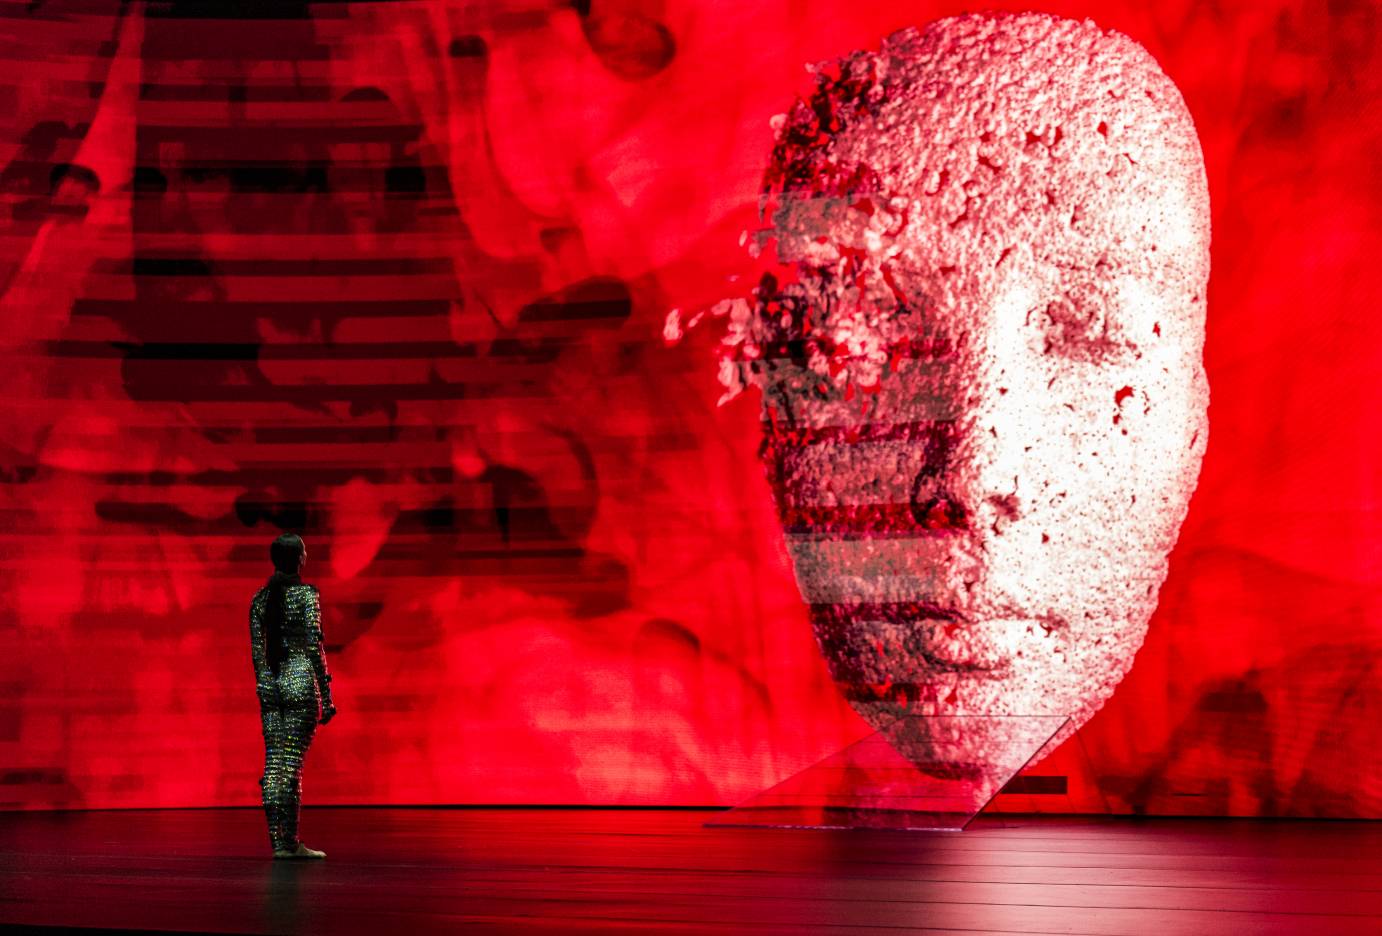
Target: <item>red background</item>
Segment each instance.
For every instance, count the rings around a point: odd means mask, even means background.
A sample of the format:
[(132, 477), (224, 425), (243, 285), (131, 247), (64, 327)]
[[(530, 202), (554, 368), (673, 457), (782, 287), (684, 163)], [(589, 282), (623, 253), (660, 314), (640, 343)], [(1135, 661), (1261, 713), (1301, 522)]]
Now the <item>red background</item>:
[[(247, 600), (269, 572), (267, 545), (283, 527), (302, 531), (310, 549), (306, 578), (319, 584), (340, 715), (314, 742), (305, 779), (307, 803), (525, 802), (617, 804), (732, 804), (867, 733), (831, 685), (808, 630), (759, 464), (756, 400), (717, 407), (712, 328), (668, 348), (659, 335), (668, 309), (694, 309), (734, 291), (772, 136), (767, 122), (809, 86), (803, 64), (875, 44), (889, 31), (966, 9), (953, 3), (699, 2), (268, 4), (0, 2), (0, 395), (6, 411), (0, 439), (0, 807), (15, 808), (255, 804), (262, 756), (247, 636)], [(1036, 773), (1068, 776), (1069, 796), (1000, 796), (1000, 808), (1382, 817), (1382, 483), (1377, 429), (1379, 146), (1377, 10), (1370, 2), (1199, 2), (1035, 4), (1123, 31), (1147, 47), (1181, 89), (1201, 133), (1214, 213), (1206, 363), (1212, 394), (1209, 452), (1145, 648), (1110, 704)]]

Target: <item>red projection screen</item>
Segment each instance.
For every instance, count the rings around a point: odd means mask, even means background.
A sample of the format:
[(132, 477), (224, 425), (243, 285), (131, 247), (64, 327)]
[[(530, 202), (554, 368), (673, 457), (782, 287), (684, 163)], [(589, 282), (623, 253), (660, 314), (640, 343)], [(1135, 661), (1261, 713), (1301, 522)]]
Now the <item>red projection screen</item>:
[[(762, 458), (759, 403), (752, 393), (717, 406), (722, 320), (711, 317), (670, 343), (663, 326), (746, 291), (760, 272), (744, 248), (775, 141), (771, 120), (813, 89), (804, 65), (879, 46), (890, 33), (965, 11), (963, 4), (637, 0), (356, 3), (10, 0), (0, 3), (0, 402), (0, 543), (0, 807), (11, 809), (258, 805), (262, 753), (246, 624), (248, 600), (269, 573), (268, 543), (286, 529), (307, 540), (340, 714), (315, 740), (305, 772), (309, 803), (734, 804), (869, 733), (832, 678), (798, 587)], [(1211, 433), (1142, 649), (1107, 703), (1033, 772), (1067, 780), (1058, 809), (1159, 814), (1382, 817), (1382, 463), (1378, 443), (1382, 322), (1375, 313), (1382, 143), (1376, 6), (1365, 1), (985, 4), (1095, 21), (1140, 43), (1181, 91), (1203, 149), (1212, 232), (1204, 353)], [(1044, 808), (1040, 795), (1004, 794), (996, 808)]]

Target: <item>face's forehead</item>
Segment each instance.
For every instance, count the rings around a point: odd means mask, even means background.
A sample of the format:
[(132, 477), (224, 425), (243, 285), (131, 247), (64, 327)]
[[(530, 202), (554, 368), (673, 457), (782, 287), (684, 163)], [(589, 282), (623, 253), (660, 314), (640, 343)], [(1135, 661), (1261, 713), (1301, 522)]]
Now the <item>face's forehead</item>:
[[(857, 53), (839, 64), (839, 78), (823, 78), (817, 97), (788, 114), (770, 175), (780, 256), (787, 260), (830, 261), (832, 251), (866, 250), (875, 261), (919, 272), (997, 279), (991, 272), (1010, 259), (1025, 263), (1032, 271), (1086, 271), (1158, 280), (1188, 296), (1201, 291), (1208, 272), (1208, 199), (1202, 160), (1193, 124), (1179, 93), (1146, 51), (1122, 35), (1087, 24), (1029, 13), (1015, 16), (968, 16), (939, 21), (924, 31), (906, 30), (887, 39), (879, 53)], [(839, 128), (825, 136), (818, 131), (824, 111)]]

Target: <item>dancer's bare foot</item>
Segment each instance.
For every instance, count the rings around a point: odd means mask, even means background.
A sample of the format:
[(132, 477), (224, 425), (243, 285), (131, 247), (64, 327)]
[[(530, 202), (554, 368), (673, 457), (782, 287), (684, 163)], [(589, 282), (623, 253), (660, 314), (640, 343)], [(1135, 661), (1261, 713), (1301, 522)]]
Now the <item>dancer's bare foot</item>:
[(310, 848), (299, 842), (295, 850), (275, 850), (272, 856), (276, 859), (324, 859), (326, 856), (324, 852)]

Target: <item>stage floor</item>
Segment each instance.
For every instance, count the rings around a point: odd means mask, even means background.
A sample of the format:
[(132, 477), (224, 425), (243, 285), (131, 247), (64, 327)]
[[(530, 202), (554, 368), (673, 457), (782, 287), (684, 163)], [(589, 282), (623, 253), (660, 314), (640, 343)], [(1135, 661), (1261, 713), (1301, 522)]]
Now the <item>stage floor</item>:
[(541, 930), (688, 932), (893, 932), (1141, 934), (1382, 934), (1382, 823), (1224, 820), (1131, 820), (982, 817), (964, 833), (836, 832), (703, 828), (708, 811), (559, 809), (307, 808), (301, 821), (304, 841), (329, 853), (325, 862), (271, 862), (261, 812), (250, 809), (0, 813), (0, 924), (212, 932), (348, 934), (449, 931), (464, 924), (492, 931)]

